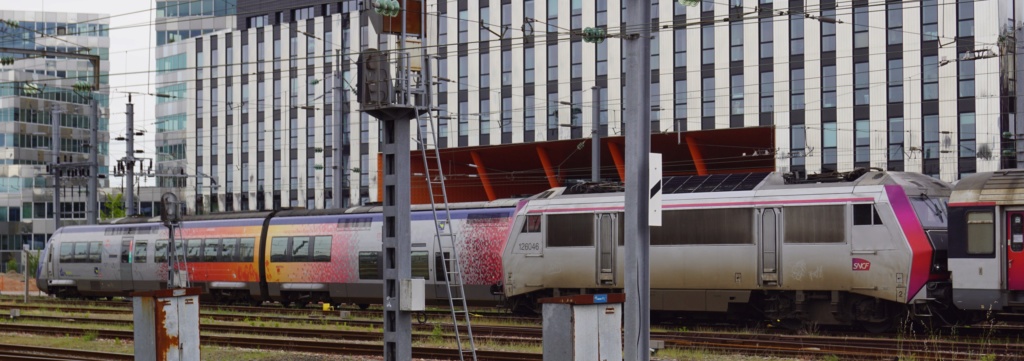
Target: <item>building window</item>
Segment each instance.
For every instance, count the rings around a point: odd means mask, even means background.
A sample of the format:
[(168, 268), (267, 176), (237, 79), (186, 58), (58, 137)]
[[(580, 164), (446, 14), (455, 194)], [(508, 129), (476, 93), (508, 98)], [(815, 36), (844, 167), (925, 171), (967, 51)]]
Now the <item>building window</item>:
[(687, 43), (686, 28), (678, 28), (673, 30), (674, 52), (674, 67), (685, 67), (687, 63), (686, 56), (686, 49)]
[(808, 20), (802, 15), (798, 14), (790, 15), (789, 23), (790, 27), (790, 55), (804, 55), (804, 23)]
[(595, 0), (596, 14), (596, 25), (600, 27), (605, 27), (607, 24), (607, 0)]
[[(887, 160), (890, 162), (902, 162), (904, 157), (904, 150), (903, 146), (904, 140), (904, 126), (902, 117), (888, 119), (888, 145)], [(890, 165), (890, 170), (898, 171), (899, 170), (893, 169), (892, 170)]]
[[(608, 42), (603, 42), (596, 45), (596, 55), (597, 59), (596, 64), (596, 76), (603, 76), (607, 75), (608, 71)], [(531, 72), (532, 75), (532, 69)]]
[(868, 105), (870, 102), (870, 94), (869, 90), (870, 82), (870, 78), (869, 63), (865, 62), (854, 64), (854, 105)]
[(743, 82), (743, 74), (732, 75), (730, 81), (730, 115), (742, 115), (744, 112), (743, 93), (744, 89)]
[(836, 66), (832, 65), (822, 67), (822, 108), (835, 108), (837, 105), (837, 96), (836, 92), (837, 88), (836, 70)]
[(790, 76), (791, 109), (796, 110), (805, 108), (805, 71), (802, 67), (798, 69), (792, 69)]
[(535, 82), (535, 52), (533, 47), (524, 48), (524, 83), (530, 84)]
[(557, 81), (558, 77), (558, 71), (557, 67), (558, 63), (558, 43), (547, 45), (547, 81)]
[[(821, 25), (821, 35), (822, 33), (821, 46), (823, 52), (829, 52), (836, 51), (836, 24), (828, 21), (820, 21)], [(822, 18), (832, 19), (836, 19), (836, 11), (832, 9), (830, 10), (823, 10), (821, 14)]]
[(501, 122), (499, 126), (502, 133), (511, 133), (512, 114), (513, 110), (512, 107), (512, 98), (508, 97), (501, 98)]
[(939, 159), (940, 145), (939, 119), (938, 115), (925, 115), (922, 120), (922, 143), (923, 159)]
[(707, 77), (702, 79), (702, 116), (707, 117), (711, 117), (715, 115), (715, 86), (714, 77)]
[(903, 10), (902, 2), (890, 2), (886, 4), (887, 14), (887, 45), (895, 45), (902, 44), (903, 40)]
[[(484, 6), (479, 8), (479, 19), (481, 23), (479, 29), (479, 41), (484, 42), (489, 41), (490, 35), (490, 31), (488, 27), (490, 25), (489, 10), (489, 6)], [(486, 43), (481, 45), (486, 49)]]
[(463, 91), (468, 89), (468, 56), (459, 56), (458, 63), (459, 68), (458, 71), (459, 75), (458, 84), (458, 90)]
[(570, 22), (571, 29), (580, 29), (582, 26), (582, 0), (570, 0), (571, 18), (571, 24)]
[(650, 60), (650, 70), (660, 70), (660, 43), (657, 37), (657, 33), (651, 33), (650, 46), (651, 55)]
[(772, 58), (774, 53), (773, 41), (774, 37), (774, 23), (772, 17), (762, 18), (759, 21), (760, 31), (759, 35), (760, 39), (760, 58)]
[(714, 64), (714, 49), (715, 45), (714, 30), (714, 25), (703, 25), (701, 28), (701, 37), (702, 59), (702, 64)]
[(837, 122), (822, 122), (822, 159), (823, 167), (822, 172), (831, 171), (836, 171), (837, 155)]
[(741, 21), (733, 21), (730, 25), (730, 61), (741, 61), (743, 58), (743, 25)]
[(870, 162), (870, 121), (866, 119), (854, 120), (854, 126), (855, 130), (854, 135), (854, 161), (859, 163), (862, 162)]
[(939, 80), (938, 69), (938, 56), (923, 56), (922, 73), (922, 100), (937, 100), (939, 91), (938, 80)]
[(976, 156), (976, 128), (975, 113), (961, 113), (959, 116), (959, 126), (958, 130), (959, 142), (959, 158), (972, 158)]
[(868, 6), (858, 6), (853, 9), (854, 48), (866, 48), (869, 44), (869, 38), (868, 29), (869, 21)]
[(490, 105), (489, 100), (480, 100), (479, 119), (479, 130), (481, 138), (479, 143), (482, 145), (489, 144), (489, 136), (491, 132), (490, 113)]
[(558, 98), (557, 93), (547, 93), (547, 128), (550, 135), (553, 131), (557, 136), (549, 136), (548, 140), (552, 140), (557, 139), (558, 119), (558, 110), (559, 102)]
[(512, 61), (511, 57), (512, 55), (511, 51), (503, 50), (501, 53), (501, 86), (512, 86), (512, 81), (511, 77), (512, 73)]
[(463, 10), (458, 12), (458, 43), (468, 43), (468, 21), (468, 11)]
[(774, 72), (762, 72), (760, 75), (760, 112), (774, 112)]
[(933, 41), (938, 39), (938, 0), (921, 0), (922, 38), (923, 41)]
[(279, 70), (281, 66), (281, 44), (280, 39), (275, 39), (273, 42), (273, 57), (272, 62), (273, 60), (273, 70)]
[[(582, 78), (582, 41), (573, 41), (571, 44), (571, 74), (570, 74), (572, 78)], [(652, 50), (652, 66), (654, 61), (657, 57), (654, 50)]]
[(892, 59), (888, 61), (887, 83), (888, 85), (888, 103), (898, 103), (903, 101), (903, 63), (902, 59)]
[(560, 30), (557, 25), (558, 25), (558, 12), (559, 0), (547, 0), (547, 6), (548, 28), (547, 32), (557, 32)]
[(790, 152), (791, 166), (801, 166), (805, 165), (806, 135), (805, 125), (801, 124), (793, 124), (791, 128), (790, 136), (791, 148)]
[(974, 36), (974, 1), (972, 0), (964, 1), (966, 0), (959, 0), (957, 4), (957, 17), (958, 21), (957, 26), (957, 36), (961, 38)]
[(524, 97), (524, 131), (531, 132), (535, 130), (535, 98), (532, 94)]
[[(685, 80), (677, 80), (674, 84), (674, 118), (677, 122), (675, 130), (680, 131), (680, 127), (685, 125), (685, 121), (687, 117), (687, 81)], [(683, 121), (682, 125), (678, 123)]]
[(459, 102), (458, 125), (458, 132), (459, 136), (468, 136), (468, 121), (469, 117), (468, 104), (467, 102)]
[(480, 88), (489, 88), (490, 84), (490, 58), (489, 53), (485, 52), (479, 55), (479, 64), (480, 72), (479, 79), (480, 83), (479, 84)]
[[(958, 73), (959, 97), (975, 97), (975, 60), (959, 60), (958, 63)], [(965, 57), (961, 56), (960, 58), (962, 59)]]

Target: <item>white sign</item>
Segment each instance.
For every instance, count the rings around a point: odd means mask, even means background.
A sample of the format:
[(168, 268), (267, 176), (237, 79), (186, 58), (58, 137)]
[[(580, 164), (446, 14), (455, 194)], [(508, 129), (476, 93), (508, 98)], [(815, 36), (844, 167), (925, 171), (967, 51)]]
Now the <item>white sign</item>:
[(661, 212), (662, 208), (662, 155), (659, 153), (650, 153), (649, 158), (649, 193), (650, 197), (649, 202), (649, 226), (662, 226), (662, 216)]

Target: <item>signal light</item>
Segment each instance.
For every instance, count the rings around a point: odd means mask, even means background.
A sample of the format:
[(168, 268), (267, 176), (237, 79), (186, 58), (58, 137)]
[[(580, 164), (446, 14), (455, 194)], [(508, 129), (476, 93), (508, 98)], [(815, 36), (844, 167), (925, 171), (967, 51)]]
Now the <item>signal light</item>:
[(375, 12), (376, 12), (386, 17), (393, 17), (398, 15), (401, 9), (400, 3), (396, 0), (375, 0), (373, 4)]
[(588, 28), (583, 29), (582, 34), (584, 42), (595, 43), (600, 43), (604, 41), (607, 35), (604, 29), (600, 28), (592, 28), (588, 27)]

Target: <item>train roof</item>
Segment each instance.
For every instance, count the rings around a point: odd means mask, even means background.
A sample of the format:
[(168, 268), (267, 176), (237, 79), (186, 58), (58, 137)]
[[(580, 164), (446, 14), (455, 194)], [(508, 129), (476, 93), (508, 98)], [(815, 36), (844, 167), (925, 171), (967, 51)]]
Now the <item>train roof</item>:
[(1009, 204), (1024, 204), (1024, 170), (1002, 170), (995, 172), (983, 172), (963, 177), (954, 187), (949, 203), (994, 203), (998, 205)]
[[(914, 190), (914, 194), (944, 195), (949, 193), (950, 185), (940, 180), (919, 173), (890, 172), (873, 169), (860, 169), (850, 172), (829, 173), (802, 177), (790, 173), (770, 172), (700, 175), (671, 176), (662, 178), (662, 191), (664, 195), (679, 194), (805, 189), (849, 188), (874, 185), (895, 184)], [(540, 194), (537, 198), (552, 198), (563, 196), (599, 193), (611, 193), (624, 191), (623, 183), (584, 183), (576, 185), (553, 189)]]

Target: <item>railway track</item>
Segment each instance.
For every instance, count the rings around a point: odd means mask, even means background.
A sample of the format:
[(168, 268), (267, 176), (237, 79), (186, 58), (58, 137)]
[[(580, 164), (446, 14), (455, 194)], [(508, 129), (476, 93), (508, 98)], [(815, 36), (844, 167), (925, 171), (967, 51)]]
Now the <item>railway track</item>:
[(113, 353), (81, 350), (75, 350), (32, 346), (5, 344), (0, 343), (0, 359), (10, 361), (67, 360), (82, 360), (113, 361), (124, 360), (129, 361), (134, 360), (134, 356), (130, 354)]
[[(200, 334), (200, 342), (204, 345), (212, 345), (267, 350), (274, 350), (351, 355), (380, 355), (382, 345), (378, 343), (343, 342), (320, 340), (310, 340), (276, 337), (247, 337), (235, 335), (231, 336)], [(5, 331), (41, 335), (63, 335), (80, 336), (90, 332), (99, 338), (133, 340), (133, 331), (103, 330), (57, 326), (44, 326), (13, 323), (5, 325)], [(527, 361), (542, 360), (541, 354), (500, 351), (477, 350), (477, 354), (480, 359), (500, 361)], [(413, 347), (413, 357), (422, 358), (455, 360), (460, 358), (458, 349), (424, 347)]]
[[(654, 332), (651, 339), (664, 341), (668, 348), (693, 349), (723, 353), (780, 356), (784, 357), (837, 356), (843, 359), (891, 359), (895, 354), (903, 359), (926, 360), (978, 360), (987, 355), (1007, 357), (1018, 357), (1024, 353), (1024, 346), (1013, 343), (1000, 343), (972, 341), (955, 342), (930, 339), (824, 336), (765, 334), (743, 334), (720, 332)], [(261, 335), (293, 338), (289, 342), (317, 342), (300, 339), (338, 339), (373, 343), (380, 342), (382, 335), (376, 331), (349, 331), (297, 328), (263, 327), (222, 325), (202, 325), (203, 341), (207, 345), (207, 339), (217, 343), (221, 334), (240, 334)], [(477, 338), (482, 341), (503, 343), (511, 340), (518, 343), (540, 343), (541, 331), (538, 327), (481, 327)], [(82, 320), (53, 316), (22, 316), (21, 320), (61, 321), (66, 324), (85, 323), (125, 326), (131, 325), (131, 321), (108, 319), (90, 319)], [(131, 331), (93, 330), (99, 337), (124, 339), (132, 336)], [(414, 340), (451, 343), (455, 340), (449, 336), (420, 334), (414, 335)], [(246, 340), (233, 336), (239, 340), (238, 347), (250, 347)], [(303, 343), (307, 347), (304, 351), (318, 352), (313, 344)], [(264, 338), (253, 338), (253, 344), (262, 344)], [(39, 332), (46, 332), (45, 326), (39, 326)], [(80, 329), (75, 332), (84, 333), (91, 329)], [(68, 328), (61, 328), (62, 332), (67, 333)], [(428, 326), (418, 330), (431, 330)], [(371, 349), (379, 353), (379, 347)]]

